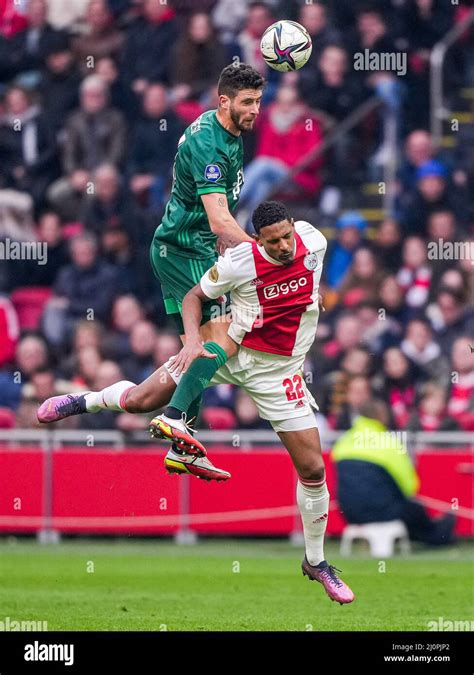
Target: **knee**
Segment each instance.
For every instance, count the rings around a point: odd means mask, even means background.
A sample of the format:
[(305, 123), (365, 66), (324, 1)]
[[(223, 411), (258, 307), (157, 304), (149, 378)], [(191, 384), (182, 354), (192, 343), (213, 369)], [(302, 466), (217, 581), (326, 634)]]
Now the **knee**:
[(318, 453), (313, 453), (311, 457), (309, 457), (307, 461), (297, 467), (298, 475), (303, 479), (319, 481), (325, 479), (325, 467), (323, 457)]
[(147, 399), (140, 390), (140, 386), (135, 386), (128, 391), (125, 401), (125, 407), (127, 412), (133, 413), (137, 413), (148, 412), (152, 409), (147, 408)]

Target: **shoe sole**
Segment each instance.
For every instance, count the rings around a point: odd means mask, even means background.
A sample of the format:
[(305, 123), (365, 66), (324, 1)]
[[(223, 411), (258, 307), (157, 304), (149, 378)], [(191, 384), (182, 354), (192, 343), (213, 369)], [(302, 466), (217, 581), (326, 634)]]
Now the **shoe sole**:
[(306, 571), (304, 567), (302, 567), (302, 572), (303, 576), (307, 576), (310, 581), (316, 581), (322, 585), (327, 595), (331, 600), (332, 601), (338, 602), (342, 606), (346, 604), (349, 604), (355, 600), (355, 595), (350, 602), (343, 602), (339, 600), (337, 600), (331, 596), (324, 585), (320, 580), (313, 577)]
[(191, 443), (186, 439), (173, 433), (173, 429), (168, 425), (161, 423), (156, 423), (152, 421), (149, 426), (149, 432), (152, 437), (157, 439), (168, 440), (177, 444), (181, 449), (186, 450), (188, 454), (194, 455), (200, 457), (205, 457), (207, 453), (204, 447), (195, 443)]
[[(216, 473), (211, 476), (209, 475), (200, 475), (190, 470), (186, 464), (175, 460), (166, 459), (164, 463), (166, 471), (170, 474), (188, 474), (209, 482), (213, 480), (217, 482), (224, 482), (230, 478), (230, 476), (224, 476), (221, 474)], [(196, 469), (199, 467), (195, 467)]]

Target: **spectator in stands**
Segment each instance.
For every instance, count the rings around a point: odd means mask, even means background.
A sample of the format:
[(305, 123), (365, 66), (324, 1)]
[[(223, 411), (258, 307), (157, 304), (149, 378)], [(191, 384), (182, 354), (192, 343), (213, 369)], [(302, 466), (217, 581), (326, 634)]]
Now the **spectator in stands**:
[(434, 305), (428, 307), (427, 313), (434, 327), (436, 338), (442, 350), (443, 354), (448, 355), (451, 353), (452, 347), (455, 340), (460, 334), (465, 334), (469, 335), (474, 333), (474, 311), (472, 306), (467, 306), (464, 299), (464, 293), (448, 287), (441, 287), (438, 291)]
[(122, 70), (125, 80), (137, 94), (143, 93), (148, 83), (158, 81), (166, 83), (170, 83), (172, 48), (178, 36), (178, 26), (174, 10), (170, 7), (170, 3), (164, 4), (159, 0), (144, 0), (143, 7), (143, 14), (128, 28), (122, 61)]
[(47, 346), (43, 338), (37, 335), (30, 334), (22, 337), (16, 346), (14, 362), (9, 366), (5, 366), (0, 373), (0, 407), (5, 407), (16, 410), (20, 404), (22, 388), (25, 383), (29, 382), (33, 374), (37, 369), (48, 367), (49, 363), (49, 355)]
[(249, 0), (242, 0), (238, 3), (233, 0), (218, 0), (216, 5), (213, 10), (211, 15), (213, 24), (222, 37), (224, 44), (228, 45), (234, 40), (235, 36), (243, 26), (247, 15)]
[(172, 72), (171, 81), (174, 86), (173, 92), (175, 100), (181, 100), (187, 98), (200, 99), (210, 87), (215, 86), (221, 72), (230, 60), (225, 46), (221, 43), (218, 35), (212, 25), (209, 15), (199, 11), (190, 16), (185, 31), (175, 44), (172, 62)]
[(116, 298), (113, 304), (111, 323), (111, 331), (108, 333), (104, 342), (104, 352), (109, 359), (121, 362), (130, 355), (131, 351), (130, 342), (130, 332), (133, 326), (145, 319), (144, 309), (133, 294), (125, 294)]
[[(299, 86), (303, 99), (307, 101), (310, 106), (317, 111), (327, 129), (331, 128), (348, 116), (368, 96), (368, 91), (353, 76), (353, 72), (348, 65), (348, 55), (346, 49), (336, 44), (326, 46), (321, 50), (316, 70), (303, 70), (300, 75)], [(354, 172), (361, 169), (361, 154), (357, 128), (337, 137), (328, 153), (330, 184), (340, 187), (348, 185), (354, 182)], [(301, 9), (311, 11), (319, 5), (306, 5)]]
[(463, 233), (461, 229), (457, 227), (456, 218), (455, 214), (451, 210), (435, 210), (429, 215), (427, 224), (428, 250), (428, 259), (430, 267), (432, 271), (432, 280), (430, 292), (431, 299), (439, 286), (440, 279), (446, 270), (457, 266), (458, 261), (446, 259), (442, 256), (432, 254), (429, 246), (434, 244), (438, 245), (441, 239), (441, 246), (446, 242), (450, 242), (462, 239)]
[(66, 220), (75, 218), (85, 195), (88, 184), (91, 180), (92, 172), (101, 164), (105, 163), (120, 166), (125, 156), (126, 142), (126, 128), (123, 116), (119, 111), (108, 107), (108, 88), (101, 78), (92, 74), (81, 83), (81, 107), (70, 116), (65, 128), (65, 138), (63, 146), (63, 167), (66, 177), (61, 178), (52, 185), (49, 191), (49, 198), (60, 214)]
[(61, 29), (67, 28), (77, 33), (84, 25), (87, 8), (90, 0), (67, 0), (67, 3), (62, 0), (48, 0), (48, 19), (54, 28)]
[(182, 346), (181, 342), (176, 333), (163, 330), (160, 330), (156, 341), (153, 355), (155, 367), (159, 368), (168, 361), (170, 357), (176, 355), (180, 350)]
[(416, 174), (419, 167), (434, 159), (435, 154), (431, 136), (429, 132), (422, 129), (417, 129), (409, 134), (406, 139), (404, 147), (404, 154), (399, 171), (399, 179), (401, 184), (401, 188), (404, 192), (412, 190), (414, 184), (416, 180)]
[(237, 51), (232, 47), (232, 53), (238, 55), (241, 61), (250, 65), (257, 70), (263, 75), (267, 74), (268, 68), (261, 53), (260, 46), (262, 35), (267, 28), (273, 23), (275, 19), (269, 6), (263, 2), (251, 2), (248, 7), (244, 29), (237, 36), (236, 43)]
[(456, 196), (454, 200), (452, 192), (448, 187), (446, 167), (440, 162), (436, 160), (431, 160), (421, 165), (416, 172), (416, 186), (412, 191), (401, 197), (401, 204), (400, 221), (407, 234), (425, 236), (428, 218), (434, 211), (445, 210), (453, 211), (463, 221), (462, 217), (464, 213), (463, 205)]
[(70, 37), (62, 32), (52, 37), (45, 52), (45, 62), (39, 86), (45, 119), (51, 131), (56, 135), (67, 117), (79, 105), (79, 98), (78, 94), (81, 78), (71, 50)]
[(447, 386), (450, 378), (450, 369), (448, 360), (443, 356), (439, 345), (433, 338), (433, 331), (428, 321), (423, 318), (415, 318), (408, 322), (406, 329), (405, 336), (400, 346), (402, 351), (407, 358), (417, 366), (424, 379), (438, 380), (443, 386)]
[(399, 343), (401, 332), (400, 324), (386, 312), (385, 308), (379, 306), (378, 301), (365, 300), (359, 303), (356, 307), (356, 314), (362, 326), (360, 337), (362, 344), (372, 353), (379, 355), (383, 353), (387, 348)]
[(0, 368), (6, 366), (14, 357), (16, 347), (19, 337), (20, 329), (17, 314), (15, 308), (10, 300), (7, 296), (0, 294)]
[(104, 329), (102, 324), (98, 321), (89, 321), (85, 319), (77, 322), (74, 326), (70, 352), (65, 358), (60, 361), (58, 368), (59, 372), (66, 378), (71, 379), (76, 371), (78, 365), (77, 356), (82, 350), (89, 349), (95, 350), (98, 354), (102, 354), (102, 343), (104, 336)]
[(393, 320), (400, 326), (405, 324), (408, 315), (407, 308), (404, 301), (404, 293), (401, 287), (397, 281), (395, 275), (388, 275), (383, 280), (380, 286), (378, 299), (380, 300), (380, 308), (384, 314), (380, 313), (380, 317), (387, 318)]
[(139, 98), (127, 85), (123, 80), (116, 60), (108, 56), (104, 56), (96, 60), (95, 73), (107, 84), (109, 91), (109, 98), (111, 107), (120, 110), (124, 115), (128, 123), (133, 126), (139, 114)]
[(47, 186), (53, 181), (57, 174), (55, 141), (48, 126), (39, 106), (35, 104), (29, 92), (18, 86), (12, 86), (6, 93), (6, 112), (1, 121), (0, 132), (0, 146), (2, 150), (2, 161), (0, 167), (0, 184), (18, 191), (29, 193), (33, 197), (36, 208), (41, 207)]
[(397, 280), (401, 287), (405, 293), (405, 301), (408, 306), (413, 309), (421, 308), (425, 306), (428, 300), (431, 276), (431, 270), (427, 263), (427, 251), (425, 242), (422, 238), (415, 236), (411, 236), (404, 241), (403, 248), (403, 264), (397, 275)]
[(38, 264), (38, 260), (23, 260), (20, 268), (15, 270), (14, 277), (16, 286), (39, 286), (50, 287), (53, 285), (59, 271), (69, 260), (67, 248), (63, 235), (61, 222), (58, 215), (53, 211), (47, 210), (42, 213), (38, 220), (37, 231), (37, 240), (47, 246), (47, 264)]
[(447, 396), (446, 389), (442, 386), (435, 382), (429, 382), (421, 388), (419, 400), (415, 410), (410, 417), (407, 424), (407, 429), (411, 431), (427, 431), (425, 432), (459, 430), (459, 426), (455, 419), (447, 414)]
[(130, 355), (122, 361), (122, 368), (126, 378), (133, 382), (142, 382), (155, 370), (155, 366), (153, 358), (157, 336), (156, 327), (150, 321), (142, 320), (137, 323), (131, 328), (130, 335)]
[(27, 26), (12, 37), (9, 44), (9, 61), (15, 73), (21, 73), (27, 71), (35, 75), (34, 82), (38, 75), (38, 71), (43, 67), (47, 51), (58, 33), (47, 21), (47, 4), (45, 0), (30, 0), (27, 7)]
[[(365, 49), (377, 54), (397, 51), (388, 28), (386, 19), (382, 10), (374, 4), (364, 6), (357, 11), (356, 24), (356, 34), (353, 43), (353, 53), (363, 53)], [(358, 71), (365, 78), (371, 74)]]
[(0, 6), (0, 34), (6, 38), (10, 38), (20, 31), (25, 29), (27, 26), (27, 19), (24, 14), (12, 0), (4, 2)]
[(453, 343), (451, 351), (451, 360), (452, 370), (451, 385), (449, 393), (448, 413), (455, 419), (463, 430), (470, 431), (474, 431), (474, 364), (473, 339), (465, 335), (460, 335)]
[(157, 211), (162, 208), (164, 201), (167, 187), (171, 177), (171, 169), (176, 151), (178, 139), (184, 131), (184, 125), (169, 106), (166, 88), (162, 85), (157, 83), (147, 86), (143, 98), (143, 113), (135, 126), (129, 158), (128, 171), (131, 176), (130, 183), (130, 188), (137, 198), (143, 200), (144, 196), (149, 196), (150, 207)]
[(119, 58), (124, 42), (124, 34), (113, 24), (113, 17), (106, 0), (90, 0), (86, 15), (86, 33), (75, 39), (73, 43), (73, 49), (76, 60), (83, 75), (88, 75), (96, 65), (97, 60), (104, 56), (109, 56), (115, 58)]
[(318, 374), (325, 374), (338, 368), (342, 359), (347, 351), (359, 345), (362, 328), (360, 321), (354, 313), (347, 312), (342, 314), (336, 318), (334, 326), (334, 337), (326, 342), (317, 352), (316, 365), (318, 369)]
[(311, 37), (312, 45), (312, 53), (306, 68), (313, 70), (313, 75), (319, 61), (325, 49), (330, 45), (341, 44), (341, 36), (338, 30), (329, 23), (327, 8), (320, 0), (315, 2), (302, 4), (299, 9), (298, 22), (305, 27)]
[(391, 347), (384, 352), (383, 357), (383, 363), (382, 376), (379, 380), (378, 388), (390, 407), (393, 416), (395, 429), (404, 429), (408, 421), (411, 410), (414, 404), (416, 391), (415, 387), (416, 377), (415, 378), (416, 368), (410, 363), (399, 347)]
[(348, 383), (344, 402), (336, 419), (335, 428), (339, 430), (346, 430), (352, 427), (355, 420), (360, 414), (361, 408), (371, 400), (372, 396), (372, 392), (370, 380), (366, 377), (361, 375), (351, 377)]
[(122, 287), (126, 290), (131, 290), (137, 286), (137, 276), (138, 246), (145, 230), (143, 215), (127, 191), (123, 189), (118, 171), (112, 164), (104, 164), (97, 168), (93, 175), (95, 192), (86, 201), (81, 220), (89, 231), (93, 232), (99, 240), (101, 253), (106, 260), (119, 268), (122, 279)]
[(325, 263), (325, 274), (329, 287), (336, 290), (340, 285), (346, 273), (351, 265), (354, 253), (363, 243), (364, 233), (368, 223), (358, 211), (350, 211), (343, 214), (336, 222), (336, 240), (330, 243)]
[(324, 377), (318, 387), (317, 398), (319, 404), (322, 411), (326, 416), (329, 424), (331, 428), (335, 428), (339, 416), (342, 412), (342, 408), (347, 398), (347, 391), (349, 383), (352, 377), (361, 376), (367, 377), (370, 375), (371, 363), (371, 359), (369, 353), (362, 347), (358, 346), (347, 350), (340, 362), (340, 366), (337, 370), (333, 370)]
[[(259, 123), (256, 156), (245, 169), (245, 182), (242, 190), (239, 204), (245, 215), (241, 215), (241, 220), (245, 223), (245, 218), (287, 177), (290, 170), (319, 146), (322, 141), (322, 134), (320, 125), (316, 118), (312, 116), (304, 103), (299, 97), (295, 88), (283, 85), (278, 90), (276, 100), (263, 114)], [(293, 198), (307, 200), (313, 200), (321, 185), (320, 169), (322, 159), (316, 159), (294, 175), (294, 188), (288, 186), (288, 179), (284, 189), (286, 199)]]
[(450, 288), (461, 293), (464, 301), (470, 301), (471, 288), (468, 283), (468, 278), (464, 270), (458, 267), (453, 267), (445, 270), (439, 279), (439, 283), (437, 289), (443, 287)]
[(430, 545), (446, 545), (454, 542), (453, 534), (455, 521), (454, 515), (450, 513), (434, 521), (430, 518), (421, 504), (414, 499), (419, 487), (419, 479), (404, 445), (388, 435), (389, 419), (389, 412), (385, 403), (373, 399), (363, 407), (352, 428), (339, 439), (334, 446), (331, 456), (337, 465), (337, 487), (338, 501), (345, 518), (349, 524), (361, 524), (394, 520), (402, 520), (406, 526), (411, 539)]
[(384, 275), (378, 264), (375, 256), (369, 247), (360, 247), (354, 253), (350, 268), (346, 273), (339, 288), (339, 295), (343, 304), (347, 294), (360, 291), (360, 298), (364, 300), (374, 300), (377, 298), (381, 282), (382, 282)]
[(96, 237), (91, 233), (83, 233), (72, 239), (70, 246), (71, 263), (60, 270), (54, 285), (54, 296), (48, 303), (43, 318), (43, 327), (44, 333), (51, 344), (58, 346), (64, 345), (71, 336), (72, 330), (76, 322), (81, 319), (107, 321), (114, 299), (120, 292), (120, 277), (117, 269), (100, 259), (98, 252), (98, 243)]
[(99, 367), (103, 361), (102, 355), (97, 348), (91, 346), (89, 347), (84, 347), (73, 354), (74, 358), (74, 367), (72, 381), (74, 384), (74, 391), (78, 391), (82, 390), (87, 391), (93, 390), (93, 386)]

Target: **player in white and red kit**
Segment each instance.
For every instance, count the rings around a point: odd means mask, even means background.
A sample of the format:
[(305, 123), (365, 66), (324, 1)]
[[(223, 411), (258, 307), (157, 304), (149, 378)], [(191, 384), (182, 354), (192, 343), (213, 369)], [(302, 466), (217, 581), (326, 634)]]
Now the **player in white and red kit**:
[[(195, 358), (207, 358), (199, 332), (203, 304), (230, 292), (232, 317), (228, 335), (240, 346), (237, 354), (218, 370), (209, 384), (228, 383), (242, 387), (253, 399), (262, 418), (269, 420), (290, 454), (298, 474), (297, 501), (303, 524), (306, 554), (302, 564), (303, 574), (322, 583), (330, 597), (342, 604), (352, 602), (354, 594), (324, 559), (323, 545), (329, 510), (329, 497), (319, 435), (313, 410), (317, 406), (304, 381), (302, 369), (305, 357), (314, 340), (319, 316), (319, 286), (327, 243), (322, 233), (305, 221), (292, 222), (283, 204), (276, 202), (264, 202), (255, 211), (252, 218), (257, 235), (256, 241), (243, 243), (227, 251), (186, 296), (183, 302), (183, 315), (186, 343), (180, 353), (166, 364), (179, 387), (185, 387), (184, 399), (193, 400), (192, 382), (185, 382), (183, 374)], [(180, 418), (187, 411), (183, 409), (170, 408), (151, 422), (151, 430), (159, 437), (172, 438)], [(186, 472), (188, 463), (196, 459), (171, 450), (164, 461), (170, 471)]]

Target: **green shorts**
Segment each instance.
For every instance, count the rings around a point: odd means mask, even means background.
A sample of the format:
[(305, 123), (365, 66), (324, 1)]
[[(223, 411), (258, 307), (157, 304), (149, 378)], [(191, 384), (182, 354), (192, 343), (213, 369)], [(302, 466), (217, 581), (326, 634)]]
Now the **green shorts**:
[[(170, 251), (169, 247), (154, 238), (150, 248), (150, 260), (153, 271), (161, 285), (166, 313), (173, 316), (180, 334), (184, 334), (183, 324), (181, 316), (183, 299), (190, 289), (198, 283), (207, 270), (213, 266), (217, 259), (217, 253), (206, 259), (196, 259), (178, 255)], [(222, 312), (222, 303), (217, 300), (212, 300), (202, 305), (203, 315), (201, 325)]]

